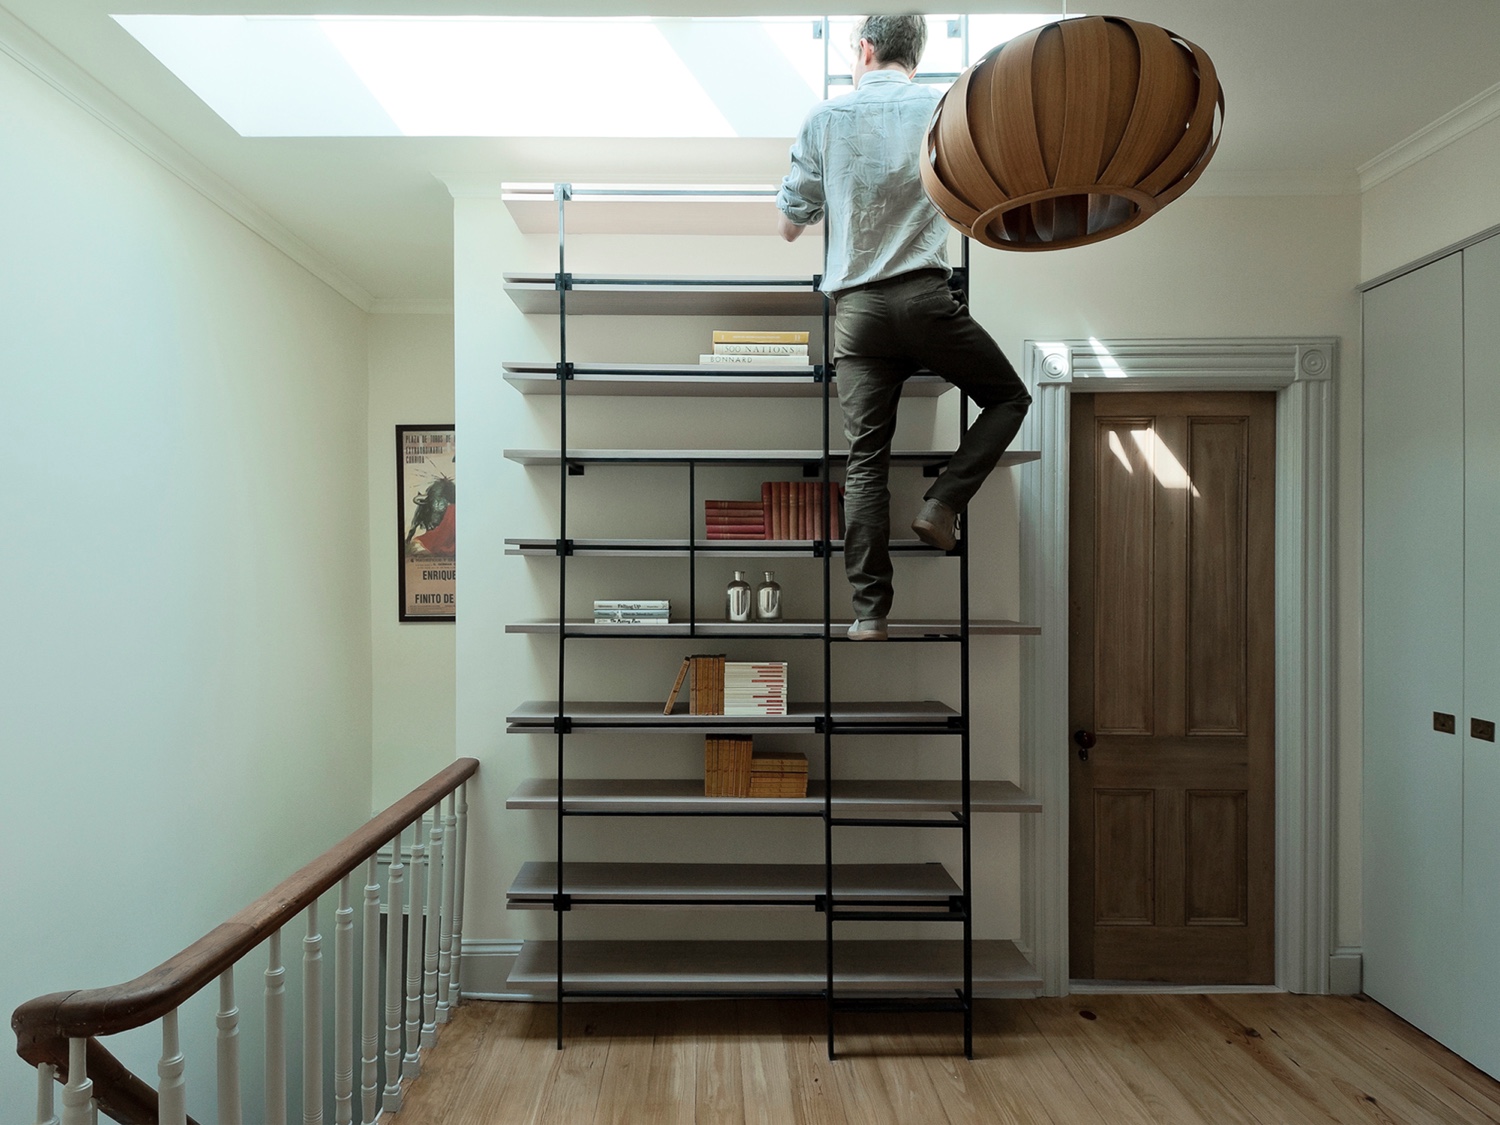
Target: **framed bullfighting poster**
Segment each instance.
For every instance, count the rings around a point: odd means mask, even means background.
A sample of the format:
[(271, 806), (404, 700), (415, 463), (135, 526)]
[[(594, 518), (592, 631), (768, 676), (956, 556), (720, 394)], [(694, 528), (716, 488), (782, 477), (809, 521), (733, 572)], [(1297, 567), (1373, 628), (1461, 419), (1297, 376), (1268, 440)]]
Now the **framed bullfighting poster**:
[(454, 425), (396, 426), (400, 551), (399, 576), (401, 621), (455, 621), (455, 551), (456, 534)]

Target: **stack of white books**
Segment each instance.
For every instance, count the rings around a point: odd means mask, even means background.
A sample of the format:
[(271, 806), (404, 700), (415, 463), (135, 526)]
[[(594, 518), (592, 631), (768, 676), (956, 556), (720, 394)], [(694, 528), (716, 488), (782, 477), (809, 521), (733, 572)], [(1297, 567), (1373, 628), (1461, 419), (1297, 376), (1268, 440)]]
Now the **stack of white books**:
[(598, 599), (593, 602), (595, 624), (664, 624), (670, 622), (670, 604), (668, 600), (635, 599)]
[(783, 662), (724, 662), (724, 690), (723, 715), (751, 715), (783, 716), (787, 714), (787, 664)]
[(808, 345), (809, 335), (808, 331), (754, 331), (716, 330), (713, 334), (713, 353), (699, 355), (699, 365), (760, 366), (804, 366), (809, 364)]

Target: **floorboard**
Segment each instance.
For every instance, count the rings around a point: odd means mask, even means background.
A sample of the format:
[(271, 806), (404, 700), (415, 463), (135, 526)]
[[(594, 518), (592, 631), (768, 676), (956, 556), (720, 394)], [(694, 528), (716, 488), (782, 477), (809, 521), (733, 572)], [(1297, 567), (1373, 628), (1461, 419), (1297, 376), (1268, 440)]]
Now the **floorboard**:
[(468, 1002), (456, 1012), (406, 1096), (393, 1125), (616, 1125), (982, 1125), (1323, 1125), (1406, 1125), (1500, 1122), (1500, 1085), (1373, 1001), (1360, 997), (1310, 997), (1281, 994), (1171, 995), (1134, 994), (980, 1002), (975, 1015), (975, 1061), (963, 1060), (959, 1016), (927, 1013), (846, 1013), (838, 1016), (838, 1060), (827, 1060), (822, 1002), (702, 1001), (569, 1004), (562, 1052), (555, 1049), (553, 1005)]

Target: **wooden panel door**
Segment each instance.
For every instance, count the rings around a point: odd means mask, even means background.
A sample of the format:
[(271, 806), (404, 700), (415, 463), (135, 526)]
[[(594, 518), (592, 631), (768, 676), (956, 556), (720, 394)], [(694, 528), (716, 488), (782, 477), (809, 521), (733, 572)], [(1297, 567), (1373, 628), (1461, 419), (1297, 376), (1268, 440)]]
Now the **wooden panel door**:
[(1091, 747), (1070, 746), (1070, 947), (1073, 978), (1270, 984), (1274, 978), (1274, 394), (1123, 394), (1075, 395), (1072, 400), (1070, 702), (1073, 727)]
[(1461, 925), (1463, 738), (1434, 729), (1435, 712), (1464, 721), (1463, 295), (1460, 257), (1455, 255), (1372, 290), (1364, 298), (1364, 601), (1363, 918), (1365, 992), (1439, 1040), (1455, 1044), (1462, 995), (1454, 948)]
[(1470, 721), (1476, 718), (1500, 724), (1500, 238), (1493, 238), (1463, 252), (1464, 358), (1463, 410), (1464, 502), (1464, 711), (1460, 713), (1458, 737), (1463, 748), (1463, 906), (1466, 954), (1461, 991), (1466, 1005), (1464, 1037), (1455, 1049), (1490, 1074), (1500, 1074), (1500, 861), (1500, 743), (1473, 735)]

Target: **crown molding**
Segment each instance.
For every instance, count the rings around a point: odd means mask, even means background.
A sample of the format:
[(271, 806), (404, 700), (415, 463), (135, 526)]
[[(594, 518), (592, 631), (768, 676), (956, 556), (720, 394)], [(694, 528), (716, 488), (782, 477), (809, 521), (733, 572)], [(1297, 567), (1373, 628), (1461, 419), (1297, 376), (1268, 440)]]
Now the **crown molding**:
[(1362, 193), (1431, 155), (1500, 116), (1500, 83), (1497, 83), (1421, 129), (1357, 169)]
[(0, 50), (262, 239), (269, 243), (362, 311), (370, 311), (375, 299), (366, 289), (209, 168), (4, 7), (0, 5)]

